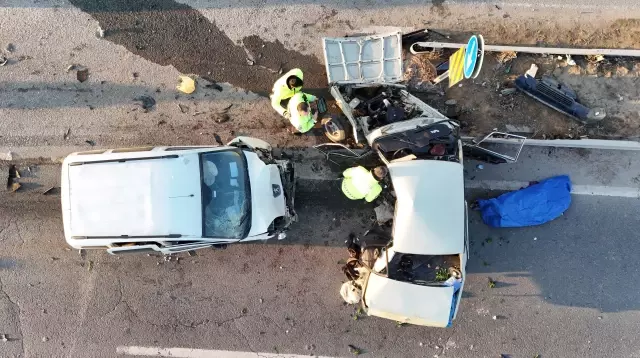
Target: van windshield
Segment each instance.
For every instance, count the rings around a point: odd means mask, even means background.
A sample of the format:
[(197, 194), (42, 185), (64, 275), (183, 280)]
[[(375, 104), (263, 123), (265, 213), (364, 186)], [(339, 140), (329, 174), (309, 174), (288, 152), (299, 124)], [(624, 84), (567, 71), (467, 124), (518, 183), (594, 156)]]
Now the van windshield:
[(245, 157), (240, 150), (226, 150), (200, 154), (201, 183), (202, 197), (203, 237), (242, 239), (247, 235), (250, 229), (251, 219), (251, 204), (250, 185)]

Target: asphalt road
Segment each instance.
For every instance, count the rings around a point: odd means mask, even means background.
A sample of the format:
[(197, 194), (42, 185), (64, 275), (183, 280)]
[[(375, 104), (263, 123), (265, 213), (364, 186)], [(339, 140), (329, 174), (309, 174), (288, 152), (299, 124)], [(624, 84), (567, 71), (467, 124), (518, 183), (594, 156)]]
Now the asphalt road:
[[(237, 352), (253, 352), (329, 356), (350, 356), (348, 344), (361, 348), (366, 357), (495, 357), (505, 353), (513, 357), (603, 357), (607, 356), (636, 357), (639, 353), (635, 343), (640, 321), (638, 299), (631, 288), (640, 284), (640, 275), (634, 261), (640, 244), (635, 240), (640, 202), (634, 198), (575, 195), (571, 208), (561, 218), (539, 227), (522, 229), (489, 229), (473, 211), (470, 226), (472, 247), (461, 311), (451, 330), (409, 326), (398, 327), (394, 322), (372, 317), (353, 319), (354, 307), (344, 305), (337, 290), (344, 279), (339, 264), (347, 256), (342, 242), (350, 232), (361, 233), (371, 221), (372, 207), (343, 199), (335, 182), (326, 180), (334, 172), (314, 159), (303, 166), (297, 204), (301, 220), (284, 241), (265, 244), (240, 244), (221, 251), (203, 250), (194, 257), (182, 254), (170, 262), (156, 256), (110, 256), (101, 252), (88, 252), (84, 257), (64, 244), (57, 193), (41, 195), (51, 185), (56, 185), (59, 168), (55, 165), (21, 165), (25, 191), (10, 195), (3, 192), (0, 202), (0, 334), (5, 334), (9, 341), (0, 343), (1, 357), (112, 357), (117, 354), (159, 352), (188, 357), (213, 356), (240, 357)], [(608, 184), (626, 186), (636, 164), (627, 167), (626, 156), (635, 152), (582, 151), (574, 159), (568, 149), (551, 156), (545, 148), (526, 148), (516, 166), (486, 166), (480, 171), (473, 162), (467, 163), (467, 182), (520, 182), (529, 167), (532, 181), (564, 172), (575, 176), (574, 182), (581, 185), (602, 184), (601, 173), (580, 173), (582, 160), (608, 162), (620, 175), (610, 179)], [(468, 200), (495, 195), (497, 191), (467, 190)], [(497, 283), (495, 288), (488, 288), (489, 277)]]

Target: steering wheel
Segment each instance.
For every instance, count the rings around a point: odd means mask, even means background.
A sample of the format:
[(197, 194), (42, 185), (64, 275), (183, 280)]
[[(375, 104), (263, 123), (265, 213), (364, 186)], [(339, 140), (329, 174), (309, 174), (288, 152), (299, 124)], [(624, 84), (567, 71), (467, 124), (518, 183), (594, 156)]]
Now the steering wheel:
[(395, 151), (392, 156), (392, 160), (401, 158), (414, 153), (413, 152), (411, 149), (410, 149), (406, 147), (404, 148), (402, 148)]

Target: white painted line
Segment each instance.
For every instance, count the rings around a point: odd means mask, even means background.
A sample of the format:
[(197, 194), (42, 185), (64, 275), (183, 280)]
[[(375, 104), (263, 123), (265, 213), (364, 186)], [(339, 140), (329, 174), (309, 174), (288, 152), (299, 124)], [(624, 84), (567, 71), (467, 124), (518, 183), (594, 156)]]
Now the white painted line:
[[(116, 348), (116, 353), (119, 355), (144, 356), (182, 358), (303, 358), (311, 357), (308, 355), (285, 354), (277, 353), (249, 352), (244, 352), (217, 350), (196, 349), (188, 348), (171, 348), (151, 347), (129, 346), (120, 346)], [(325, 356), (311, 356), (319, 358), (334, 358)]]
[[(591, 185), (572, 185), (572, 194), (577, 195), (605, 196), (614, 197), (640, 198), (640, 188), (632, 187), (614, 187)], [(490, 180), (465, 180), (465, 188), (470, 189), (484, 189), (489, 190), (512, 191), (529, 186), (529, 182)]]

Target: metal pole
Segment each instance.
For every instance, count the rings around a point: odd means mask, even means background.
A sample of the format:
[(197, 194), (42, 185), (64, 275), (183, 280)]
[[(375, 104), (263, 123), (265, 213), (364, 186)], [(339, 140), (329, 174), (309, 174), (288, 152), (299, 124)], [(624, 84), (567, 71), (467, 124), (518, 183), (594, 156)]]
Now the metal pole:
[[(636, 57), (640, 57), (640, 50), (632, 49), (591, 49), (569, 48), (536, 47), (524, 46), (515, 46), (487, 45), (485, 43), (484, 51), (505, 52), (509, 51), (526, 53), (547, 54), (572, 55), (594, 55), (613, 56)], [(412, 54), (426, 53), (428, 51), (416, 51), (413, 46), (419, 46), (425, 48), (445, 48), (458, 49), (466, 46), (466, 44), (456, 43), (434, 42), (417, 42), (411, 45), (410, 50)]]

